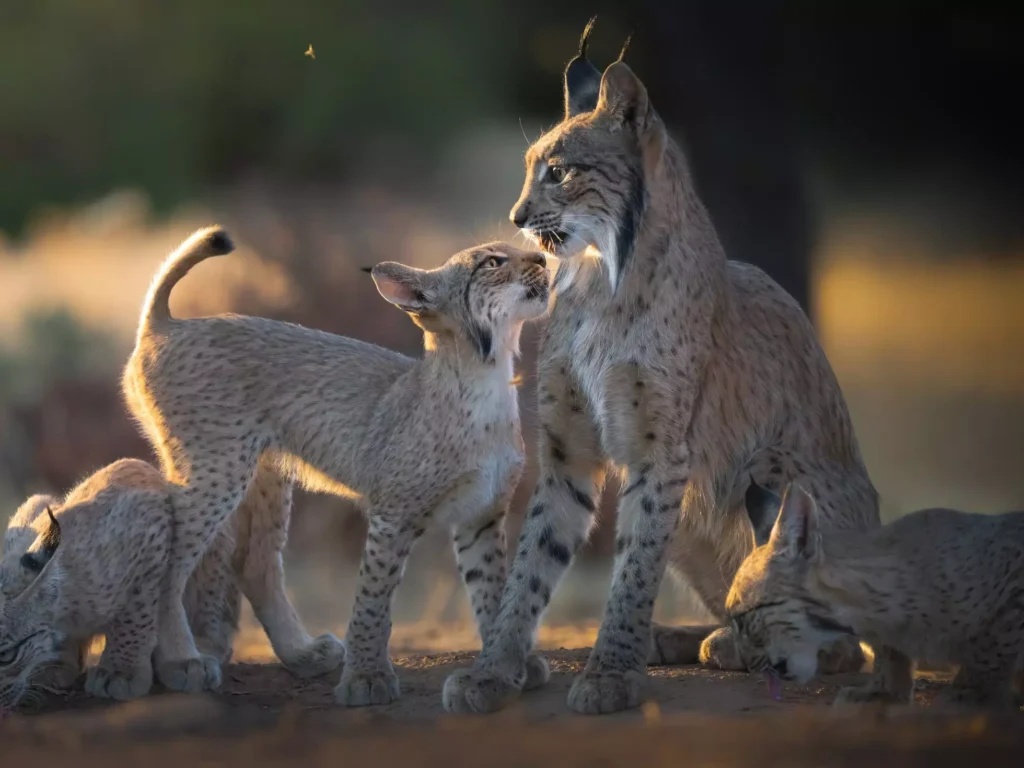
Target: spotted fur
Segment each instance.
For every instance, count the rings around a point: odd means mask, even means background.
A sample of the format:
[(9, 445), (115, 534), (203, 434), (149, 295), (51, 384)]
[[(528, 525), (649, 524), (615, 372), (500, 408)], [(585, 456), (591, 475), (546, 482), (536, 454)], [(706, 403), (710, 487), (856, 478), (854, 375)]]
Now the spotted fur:
[[(876, 646), (887, 645), (915, 659), (962, 665), (952, 685), (943, 694), (956, 703), (1014, 707), (1014, 675), (1024, 666), (1024, 512), (990, 515), (971, 514), (945, 509), (928, 509), (909, 514), (888, 525), (868, 531), (839, 533), (821, 528), (814, 498), (798, 486), (790, 486), (783, 500), (767, 492), (751, 515), (770, 521), (760, 532), (757, 548), (739, 569), (726, 602), (741, 654), (750, 667), (806, 683), (819, 671), (818, 651), (838, 636), (857, 634)], [(861, 701), (885, 697), (873, 680), (867, 687), (841, 691), (840, 701)], [(898, 690), (902, 701), (908, 701), (913, 688), (911, 669), (907, 668), (889, 691)]]
[[(758, 268), (726, 259), (710, 218), (696, 193), (684, 156), (653, 108), (644, 85), (620, 59), (599, 75), (576, 58), (567, 73), (565, 119), (527, 150), (525, 187), (510, 216), (515, 224), (561, 260), (555, 277), (553, 309), (542, 341), (539, 365), (540, 475), (503, 598), (496, 631), (472, 669), (454, 674), (445, 684), (445, 706), (454, 711), (492, 711), (504, 705), (523, 686), (525, 659), (552, 590), (591, 530), (596, 503), (608, 471), (621, 477), (614, 573), (604, 619), (588, 664), (569, 692), (569, 706), (583, 713), (609, 712), (638, 705), (647, 662), (682, 663), (704, 660), (725, 667), (741, 666), (728, 629), (652, 627), (652, 612), (666, 564), (683, 576), (719, 622), (733, 573), (751, 549), (750, 527), (743, 509), (743, 494), (751, 474), (774, 487), (795, 478), (812, 487), (822, 500), (823, 518), (834, 528), (854, 530), (878, 524), (877, 496), (865, 470), (841, 391), (805, 315), (790, 296)], [(852, 666), (862, 661), (857, 644), (845, 641)]]
[[(363, 505), (370, 523), (336, 699), (344, 705), (384, 704), (399, 696), (399, 683), (388, 657), (391, 600), (411, 549), (428, 524), (435, 520), (451, 528), (458, 560), (482, 637), (489, 635), (505, 576), (504, 516), (524, 462), (513, 367), (522, 324), (547, 312), (548, 275), (543, 254), (496, 242), (459, 252), (438, 269), (424, 271), (385, 261), (371, 272), (382, 297), (408, 313), (424, 331), (426, 354), (420, 361), (362, 342), (263, 318), (231, 316), (181, 320), (169, 316), (167, 300), (174, 283), (203, 258), (232, 250), (226, 233), (215, 228), (198, 232), (173, 255), (155, 281), (143, 311), (137, 344), (124, 374), (126, 401), (160, 455), (165, 472), (174, 484), (174, 504), (179, 514), (170, 577), (172, 595), (180, 594), (187, 576), (218, 529), (254, 485), (261, 489), (263, 528), (277, 530), (272, 542), (253, 530), (250, 546), (262, 546), (269, 552), (262, 568), (246, 569), (241, 585), (283, 662), (308, 653), (312, 645), (287, 598), (280, 556), (292, 484), (353, 497)], [(193, 679), (182, 672), (200, 659), (178, 602), (166, 603), (156, 655), (156, 675), (172, 690), (207, 688), (211, 680)], [(340, 663), (342, 647), (335, 638), (325, 636), (322, 672)]]
[[(133, 459), (118, 461), (92, 475), (62, 499), (45, 495), (34, 495), (23, 504), (8, 523), (0, 566), (0, 707), (13, 707), (32, 686), (68, 688), (82, 671), (85, 652), (94, 635), (105, 635), (106, 645), (98, 666), (88, 671), (86, 689), (94, 695), (126, 700), (148, 692), (152, 679), (151, 654), (157, 639), (157, 614), (170, 554), (173, 519), (169, 487), (158, 471), (144, 462)], [(237, 625), (239, 595), (232, 578), (218, 579), (218, 563), (230, 568), (230, 539), (222, 535), (208, 552), (190, 582), (187, 615), (196, 627), (200, 644), (226, 662)]]

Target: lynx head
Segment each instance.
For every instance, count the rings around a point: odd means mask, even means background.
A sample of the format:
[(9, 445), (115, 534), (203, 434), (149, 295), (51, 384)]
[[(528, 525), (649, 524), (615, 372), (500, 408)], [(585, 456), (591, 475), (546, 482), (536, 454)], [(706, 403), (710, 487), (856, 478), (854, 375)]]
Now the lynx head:
[(843, 634), (853, 634), (853, 630), (837, 621), (831, 607), (812, 596), (809, 586), (823, 557), (815, 503), (812, 497), (798, 485), (792, 483), (781, 498), (752, 482), (746, 494), (747, 511), (754, 529), (755, 549), (740, 566), (727, 598), (726, 608), (731, 620), (741, 658), (751, 671), (772, 671), (783, 678), (806, 682), (816, 674), (819, 650)]
[(5, 590), (0, 591), (0, 710), (12, 709), (19, 704), (29, 687), (29, 679), (34, 670), (56, 658), (58, 645), (62, 638), (56, 623), (61, 584), (60, 563), (55, 559), (60, 543), (60, 525), (47, 507), (48, 524), (36, 540), (19, 559), (28, 586), (18, 594)]
[(10, 519), (3, 537), (3, 554), (7, 556), (15, 552), (24, 553), (48, 524), (47, 507), (57, 509), (61, 502), (53, 495), (35, 494), (24, 501)]
[(465, 250), (453, 256), (441, 267), (431, 270), (422, 270), (392, 262), (378, 264), (370, 270), (378, 290), (386, 300), (408, 313), (416, 323), (428, 333), (428, 345), (468, 341), (483, 361), (493, 362), (499, 351), (517, 352), (519, 333), (523, 323), (541, 316), (547, 311), (549, 278), (544, 254), (537, 251), (522, 250), (506, 243), (494, 242)]
[(526, 177), (521, 195), (509, 215), (512, 222), (554, 256), (568, 257), (592, 245), (599, 253), (613, 290), (632, 255), (648, 201), (648, 185), (660, 164), (667, 136), (663, 124), (653, 109), (643, 84), (620, 57), (601, 74), (586, 58), (587, 44), (594, 20), (590, 21), (581, 40), (579, 54), (566, 68), (564, 80), (565, 115), (562, 121), (530, 146), (526, 154)]

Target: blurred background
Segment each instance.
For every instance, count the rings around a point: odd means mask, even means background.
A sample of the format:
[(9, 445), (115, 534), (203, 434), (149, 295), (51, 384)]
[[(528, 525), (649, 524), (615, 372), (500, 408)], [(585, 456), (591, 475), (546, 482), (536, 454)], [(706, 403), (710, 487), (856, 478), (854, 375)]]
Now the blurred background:
[[(842, 385), (887, 518), (930, 504), (989, 512), (1024, 507), (1024, 134), (1018, 113), (1022, 72), (1020, 4), (978, 0), (960, 3), (652, 0), (625, 3), (521, 0), (513, 5), (474, 0), (429, 4), (403, 0), (186, 0), (140, 3), (123, 0), (12, 0), (0, 8), (0, 516), (33, 491), (64, 491), (98, 467), (123, 455), (151, 456), (122, 408), (117, 385), (144, 290), (157, 264), (191, 229), (218, 220), (242, 245), (231, 257), (204, 264), (174, 294), (173, 309), (181, 315), (234, 311), (291, 320), (419, 354), (420, 337), (406, 317), (385, 304), (358, 268), (387, 258), (430, 267), (473, 242), (515, 235), (506, 217), (520, 190), (524, 148), (561, 116), (561, 74), (588, 16), (599, 13), (591, 57), (601, 66), (615, 58), (627, 33), (636, 31), (628, 60), (646, 84), (656, 107), (688, 150), (699, 186), (731, 257), (761, 265), (808, 307)], [(352, 577), (364, 533), (360, 516), (338, 499), (299, 496), (289, 551), (289, 577), (301, 612), (313, 629), (343, 628), (352, 603)], [(435, 531), (416, 552), (398, 597), (396, 647), (464, 648), (476, 645), (444, 533)], [(546, 645), (587, 645), (604, 603), (612, 525), (608, 497), (601, 511), (602, 527), (556, 597), (541, 638)], [(682, 590), (667, 582), (657, 609), (660, 619), (700, 618)], [(523, 360), (522, 416), (532, 445), (534, 334), (527, 335)], [(513, 536), (534, 478), (532, 464), (515, 501)], [(250, 623), (241, 641), (249, 656), (268, 652)]]

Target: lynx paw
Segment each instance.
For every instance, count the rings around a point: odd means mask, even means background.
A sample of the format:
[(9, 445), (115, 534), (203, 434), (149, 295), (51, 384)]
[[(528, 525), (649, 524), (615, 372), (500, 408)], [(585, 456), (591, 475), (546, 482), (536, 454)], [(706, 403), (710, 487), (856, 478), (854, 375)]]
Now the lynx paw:
[[(445, 710), (452, 713), (465, 714), (470, 713), (489, 714), (504, 708), (520, 695), (520, 688), (485, 669), (458, 670), (448, 677), (444, 685), (442, 697)], [(529, 669), (531, 665), (528, 660), (527, 667), (527, 683), (531, 682)], [(537, 660), (543, 660), (538, 655)]]
[(301, 679), (316, 677), (334, 671), (342, 665), (345, 659), (346, 651), (344, 643), (332, 634), (325, 634), (316, 638), (305, 648), (282, 659), (285, 667), (297, 677)]
[(142, 696), (149, 692), (152, 685), (153, 677), (152, 667), (147, 663), (129, 671), (119, 671), (109, 669), (101, 665), (89, 669), (86, 678), (85, 689), (88, 694), (100, 698), (109, 698), (119, 701), (125, 701)]
[(640, 688), (645, 675), (637, 671), (607, 671), (603, 672), (585, 671), (574, 681), (568, 696), (568, 706), (580, 714), (606, 714), (640, 706)]
[(699, 660), (703, 666), (732, 671), (746, 671), (746, 667), (739, 654), (733, 634), (730, 628), (722, 627), (711, 633), (703, 642), (700, 647)]
[(549, 681), (550, 677), (550, 665), (545, 657), (535, 653), (527, 656), (526, 665), (526, 677), (523, 688), (524, 691), (531, 691), (541, 687)]
[(339, 705), (353, 707), (376, 705), (387, 705), (400, 697), (400, 686), (398, 678), (392, 669), (388, 668), (365, 670), (356, 670), (346, 667), (339, 683), (335, 690), (335, 698)]
[(196, 693), (219, 688), (221, 683), (221, 668), (216, 659), (207, 656), (178, 660), (166, 661), (156, 664), (156, 677), (168, 690), (185, 693)]

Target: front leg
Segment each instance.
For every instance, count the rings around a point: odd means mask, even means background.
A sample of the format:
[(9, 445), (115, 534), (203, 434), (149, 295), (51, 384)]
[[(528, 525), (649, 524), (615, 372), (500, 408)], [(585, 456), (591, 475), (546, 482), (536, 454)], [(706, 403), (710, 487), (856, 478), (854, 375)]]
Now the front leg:
[(604, 464), (595, 425), (585, 410), (578, 391), (568, 376), (565, 363), (548, 360), (542, 365), (539, 392), (540, 437), (539, 442), (540, 479), (532, 497), (492, 631), (484, 637), (483, 650), (470, 669), (454, 673), (445, 683), (443, 694), (444, 707), (451, 712), (491, 713), (505, 706), (542, 672), (530, 659), (537, 628), (557, 584), (592, 527), (598, 495), (604, 480)]
[(885, 703), (908, 704), (912, 702), (914, 686), (914, 663), (908, 656), (894, 649), (876, 644), (872, 644), (875, 655), (873, 670), (866, 684), (859, 687), (848, 687), (840, 690), (835, 701), (836, 705), (880, 702)]
[[(504, 523), (508, 504), (504, 498), (498, 505), (483, 516), (471, 522), (454, 526), (453, 539), (459, 571), (464, 581), (482, 642), (486, 645), (498, 613), (502, 593), (506, 582), (505, 539)], [(528, 691), (546, 683), (549, 677), (549, 666), (544, 658), (531, 653), (527, 660), (527, 677), (524, 687)]]
[(124, 701), (142, 696), (150, 690), (153, 680), (153, 652), (157, 646), (158, 630), (157, 624), (161, 586), (159, 580), (142, 576), (134, 585), (128, 584), (125, 588), (131, 587), (132, 597), (119, 616), (105, 631), (106, 644), (98, 664), (87, 672), (85, 688), (90, 695)]
[(610, 595), (598, 637), (585, 669), (573, 684), (568, 697), (569, 707), (583, 714), (610, 713), (637, 706), (640, 702), (640, 687), (646, 675), (647, 660), (651, 649), (651, 622), (654, 604), (664, 574), (670, 540), (679, 520), (682, 493), (686, 480), (685, 466), (645, 464), (630, 470), (619, 504), (615, 559)]
[(671, 538), (680, 521), (681, 502), (690, 477), (691, 459), (686, 433), (695, 391), (684, 377), (667, 383), (664, 377), (635, 364), (621, 364), (608, 369), (602, 382), (605, 395), (602, 436), (610, 460), (627, 469), (618, 509), (616, 551), (611, 589), (597, 640), (586, 667), (569, 691), (569, 707), (584, 714), (610, 713), (637, 706), (651, 648), (653, 608), (665, 570)]
[(392, 625), (391, 618), (391, 602), (394, 591), (400, 582), (411, 547), (424, 530), (418, 523), (398, 522), (399, 516), (371, 511), (368, 534), (359, 572), (356, 599), (346, 638), (346, 660), (341, 679), (335, 690), (336, 701), (345, 706), (389, 704), (400, 696), (399, 682), (388, 655), (388, 647)]

